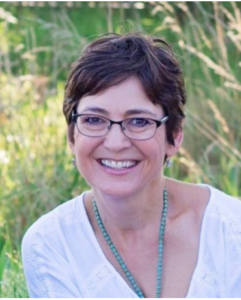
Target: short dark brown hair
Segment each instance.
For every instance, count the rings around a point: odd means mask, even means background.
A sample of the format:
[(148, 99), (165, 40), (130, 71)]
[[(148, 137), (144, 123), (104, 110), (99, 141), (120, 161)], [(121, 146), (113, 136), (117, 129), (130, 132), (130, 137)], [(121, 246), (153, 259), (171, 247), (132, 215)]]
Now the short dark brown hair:
[(72, 66), (65, 88), (65, 97), (63, 106), (63, 110), (69, 129), (70, 139), (73, 139), (73, 124), (71, 116), (73, 111), (76, 111), (79, 102), (83, 96), (93, 95), (110, 87), (122, 82), (132, 76), (138, 77), (143, 86), (145, 92), (151, 102), (162, 107), (169, 118), (166, 124), (167, 136), (167, 140), (170, 144), (174, 144), (174, 133), (180, 130), (183, 118), (185, 117), (183, 107), (186, 101), (186, 96), (184, 83), (180, 66), (175, 58), (171, 48), (164, 40), (139, 33), (125, 34), (127, 35), (110, 34), (102, 36), (88, 45), (83, 51), (82, 55)]

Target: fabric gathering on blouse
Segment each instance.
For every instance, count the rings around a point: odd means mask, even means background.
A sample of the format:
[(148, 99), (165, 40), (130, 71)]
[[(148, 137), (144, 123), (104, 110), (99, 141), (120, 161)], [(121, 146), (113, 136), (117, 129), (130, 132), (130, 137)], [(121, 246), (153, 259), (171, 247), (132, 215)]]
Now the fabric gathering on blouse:
[[(112, 265), (105, 256), (96, 238), (88, 218), (83, 201), (85, 192), (75, 198), (59, 206), (52, 211), (43, 216), (32, 225), (25, 235), (22, 244), (22, 256), (27, 285), (30, 297), (55, 298), (139, 298)], [(222, 298), (227, 297), (234, 298), (241, 297), (241, 202), (210, 186), (206, 186), (210, 189), (210, 198), (203, 217), (200, 238), (197, 264), (192, 277), (186, 298)]]

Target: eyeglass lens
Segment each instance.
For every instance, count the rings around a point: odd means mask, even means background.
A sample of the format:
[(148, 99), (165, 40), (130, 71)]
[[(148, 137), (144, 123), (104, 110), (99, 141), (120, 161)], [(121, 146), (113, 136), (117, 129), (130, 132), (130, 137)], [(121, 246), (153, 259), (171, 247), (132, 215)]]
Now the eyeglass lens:
[[(146, 139), (150, 138), (155, 134), (156, 128), (156, 122), (150, 119), (144, 118), (130, 118), (123, 121), (121, 125), (122, 130), (125, 135), (130, 138), (135, 139)], [(77, 125), (79, 132), (87, 136), (94, 137), (100, 137), (105, 135), (110, 130), (111, 126), (111, 121), (103, 117), (98, 116), (94, 115), (80, 115), (77, 119)]]

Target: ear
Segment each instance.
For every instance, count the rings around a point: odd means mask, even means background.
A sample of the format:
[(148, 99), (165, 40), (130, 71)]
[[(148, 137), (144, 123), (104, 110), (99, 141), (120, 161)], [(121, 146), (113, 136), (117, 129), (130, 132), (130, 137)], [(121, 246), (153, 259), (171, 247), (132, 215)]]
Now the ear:
[(70, 149), (73, 155), (75, 155), (75, 148), (74, 137), (71, 137), (70, 135), (70, 131), (68, 128), (66, 133), (67, 141), (67, 142)]
[(180, 130), (174, 134), (174, 145), (168, 144), (166, 154), (168, 157), (172, 157), (173, 156), (177, 153), (183, 142), (184, 134), (182, 129)]

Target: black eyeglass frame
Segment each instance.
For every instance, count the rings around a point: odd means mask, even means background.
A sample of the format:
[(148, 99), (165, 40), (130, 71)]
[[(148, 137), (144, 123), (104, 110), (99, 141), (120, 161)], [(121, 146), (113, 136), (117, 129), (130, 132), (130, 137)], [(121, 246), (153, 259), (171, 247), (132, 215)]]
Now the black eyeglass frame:
[[(77, 126), (78, 131), (83, 135), (89, 137), (96, 138), (105, 136), (110, 130), (112, 126), (112, 125), (116, 124), (120, 125), (121, 129), (125, 136), (131, 139), (136, 140), (147, 140), (152, 138), (156, 133), (157, 128), (159, 127), (168, 120), (169, 116), (168, 115), (164, 116), (161, 120), (157, 120), (150, 118), (139, 118), (141, 119), (145, 119), (153, 121), (156, 123), (156, 129), (154, 133), (151, 137), (144, 139), (137, 139), (129, 137), (125, 132), (126, 128), (123, 126), (123, 122), (127, 121), (125, 120), (130, 120), (134, 118), (128, 118), (121, 121), (114, 121), (105, 117), (99, 115), (93, 114), (75, 114), (73, 110), (72, 112), (71, 119)], [(110, 123), (108, 130), (105, 134), (98, 136), (90, 136), (82, 133), (79, 129), (77, 123), (77, 118), (80, 116), (87, 116), (90, 115), (102, 118), (108, 120)]]

